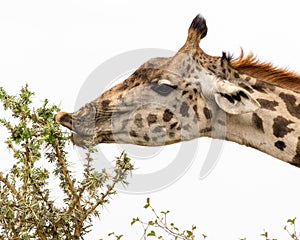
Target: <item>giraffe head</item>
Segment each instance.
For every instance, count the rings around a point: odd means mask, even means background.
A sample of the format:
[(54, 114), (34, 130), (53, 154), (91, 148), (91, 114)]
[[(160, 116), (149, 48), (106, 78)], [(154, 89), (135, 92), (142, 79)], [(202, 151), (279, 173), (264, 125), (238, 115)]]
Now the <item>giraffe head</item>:
[[(97, 143), (109, 143), (113, 142), (128, 143), (148, 146), (159, 145), (164, 145), (195, 138), (208, 134), (217, 127), (213, 125), (212, 117), (216, 112), (235, 115), (256, 111), (261, 106), (246, 89), (241, 87), (234, 81), (236, 72), (230, 65), (230, 57), (223, 53), (222, 57), (213, 57), (208, 55), (199, 47), (199, 43), (207, 34), (206, 20), (198, 14), (192, 22), (188, 31), (188, 37), (182, 48), (172, 57), (151, 59), (138, 68), (134, 73), (125, 80), (105, 92), (95, 100), (87, 104), (74, 113), (59, 112), (55, 118), (59, 123), (75, 132), (72, 139), (76, 145), (84, 145), (85, 140), (92, 139)], [(223, 121), (218, 118), (219, 124)]]

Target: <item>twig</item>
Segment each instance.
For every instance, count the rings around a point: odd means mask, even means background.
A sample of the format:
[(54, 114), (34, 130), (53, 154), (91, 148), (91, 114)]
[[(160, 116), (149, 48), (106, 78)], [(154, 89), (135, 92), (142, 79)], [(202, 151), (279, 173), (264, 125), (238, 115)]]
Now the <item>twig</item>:
[[(76, 192), (74, 184), (68, 171), (67, 168), (65, 161), (65, 160), (62, 156), (61, 149), (60, 151), (59, 145), (56, 139), (52, 145), (56, 153), (57, 159), (59, 164), (60, 164), (63, 176), (65, 177), (66, 181), (68, 184), (69, 190), (71, 191), (73, 198), (73, 200), (70, 206), (68, 211), (69, 213), (73, 210), (76, 205), (81, 214), (83, 211), (82, 207), (80, 203), (80, 197)], [(54, 223), (55, 227), (57, 227), (62, 220), (62, 216)]]
[(4, 183), (6, 187), (8, 187), (11, 191), (17, 198), (19, 200), (23, 199), (22, 198), (22, 197), (12, 184), (11, 184), (7, 178), (4, 178), (3, 174), (0, 171), (0, 181)]

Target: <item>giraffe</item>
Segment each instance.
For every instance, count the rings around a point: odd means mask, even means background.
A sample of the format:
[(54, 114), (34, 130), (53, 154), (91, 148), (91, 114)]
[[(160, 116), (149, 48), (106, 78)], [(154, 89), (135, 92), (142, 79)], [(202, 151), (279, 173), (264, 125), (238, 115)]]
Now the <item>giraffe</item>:
[(188, 35), (185, 43), (174, 56), (163, 58), (159, 57), (151, 59), (140, 66), (135, 72), (122, 82), (114, 86), (74, 113), (60, 112), (55, 116), (57, 122), (73, 131), (72, 140), (75, 145), (84, 147), (87, 141), (91, 141), (95, 144), (104, 143), (123, 143), (147, 146), (160, 146), (202, 137), (221, 138), (254, 148), (300, 168), (300, 76), (294, 72), (275, 67), (271, 63), (261, 62), (252, 53), (245, 57), (243, 49), (239, 57), (234, 58), (229, 54), (223, 52), (221, 56), (211, 56), (205, 53), (200, 47), (200, 42), (207, 34), (206, 20), (199, 14), (193, 20), (188, 30)]

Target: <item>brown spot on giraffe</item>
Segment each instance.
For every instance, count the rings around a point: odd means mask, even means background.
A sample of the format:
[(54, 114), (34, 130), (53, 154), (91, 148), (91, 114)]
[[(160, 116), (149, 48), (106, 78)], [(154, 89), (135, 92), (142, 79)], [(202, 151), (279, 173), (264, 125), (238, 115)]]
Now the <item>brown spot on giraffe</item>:
[(238, 79), (239, 77), (240, 79), (240, 75), (236, 72), (234, 72), (234, 77)]
[(148, 135), (146, 133), (143, 137), (144, 140), (148, 142), (150, 141), (150, 139)]
[(141, 114), (139, 113), (135, 115), (135, 117), (134, 121), (135, 125), (139, 128), (143, 128), (144, 127), (143, 123), (143, 119)]
[(214, 128), (212, 127), (208, 127), (206, 128), (200, 129), (200, 133), (203, 134), (209, 133), (210, 132), (214, 130)]
[(265, 83), (261, 81), (258, 81), (258, 79), (254, 85), (252, 85), (252, 88), (260, 92), (265, 93), (266, 93), (267, 88)]
[(286, 149), (286, 144), (282, 141), (278, 140), (280, 141), (276, 141), (274, 144), (275, 147), (282, 151), (284, 151), (285, 147)]
[(182, 93), (182, 95), (184, 95), (190, 92), (188, 90), (184, 90)]
[(276, 107), (280, 104), (278, 102), (273, 100), (274, 101), (272, 101), (265, 99), (261, 98), (257, 98), (259, 99), (256, 99), (260, 104), (262, 108), (272, 111), (276, 111)]
[(178, 123), (179, 122), (174, 122), (176, 123), (172, 123), (170, 126), (170, 129), (174, 129)]
[(169, 136), (170, 138), (174, 138), (175, 137), (175, 133), (173, 132), (169, 132)]
[(300, 119), (300, 104), (296, 104), (296, 97), (290, 94), (288, 94), (283, 92), (279, 94), (279, 96), (285, 103), (288, 110), (291, 115), (299, 119)]
[(293, 162), (291, 164), (295, 166), (300, 167), (300, 137), (299, 135), (298, 140), (296, 147), (296, 153), (293, 159)]
[(264, 132), (264, 130), (263, 121), (261, 117), (259, 117), (257, 113), (253, 113), (252, 116), (252, 121), (256, 129), (257, 129), (262, 132)]
[(147, 118), (148, 123), (149, 127), (152, 123), (153, 124), (157, 122), (157, 115), (153, 114), (149, 114)]
[(123, 91), (125, 91), (129, 86), (125, 83), (121, 85), (120, 84), (118, 90)]
[(111, 101), (112, 100), (104, 100), (104, 102), (103, 100), (101, 104), (103, 109), (106, 110), (108, 107)]
[(279, 116), (275, 118), (273, 124), (273, 134), (278, 138), (282, 138), (287, 134), (295, 130), (293, 129), (288, 127), (289, 124), (293, 123), (293, 121), (287, 119), (281, 116)]
[(212, 114), (211, 110), (206, 107), (204, 107), (203, 110), (204, 115), (206, 118), (207, 119), (211, 119), (212, 118)]
[(138, 137), (138, 134), (133, 130), (132, 129), (129, 133), (130, 136), (134, 137)]
[(163, 121), (168, 122), (172, 119), (174, 114), (168, 109), (167, 108), (164, 112), (163, 117)]

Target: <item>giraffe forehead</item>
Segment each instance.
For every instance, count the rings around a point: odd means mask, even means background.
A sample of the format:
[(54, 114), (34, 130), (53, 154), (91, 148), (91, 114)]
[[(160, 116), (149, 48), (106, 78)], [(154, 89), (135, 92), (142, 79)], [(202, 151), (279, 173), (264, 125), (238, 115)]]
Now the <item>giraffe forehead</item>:
[[(127, 79), (120, 83), (118, 88), (114, 88), (111, 93), (119, 93), (120, 97), (124, 97), (126, 92), (130, 91), (133, 89), (140, 89), (138, 87), (143, 87), (149, 84), (159, 84), (172, 86), (176, 86), (177, 91), (187, 91), (186, 86), (188, 84), (192, 85), (193, 89), (197, 89), (198, 92), (204, 91), (209, 93), (215, 90), (216, 77), (223, 77), (225, 70), (220, 57), (210, 57), (202, 52), (190, 53), (183, 53), (179, 52), (175, 56), (167, 58), (154, 58), (146, 62), (139, 68)], [(168, 94), (164, 95), (168, 97)]]

